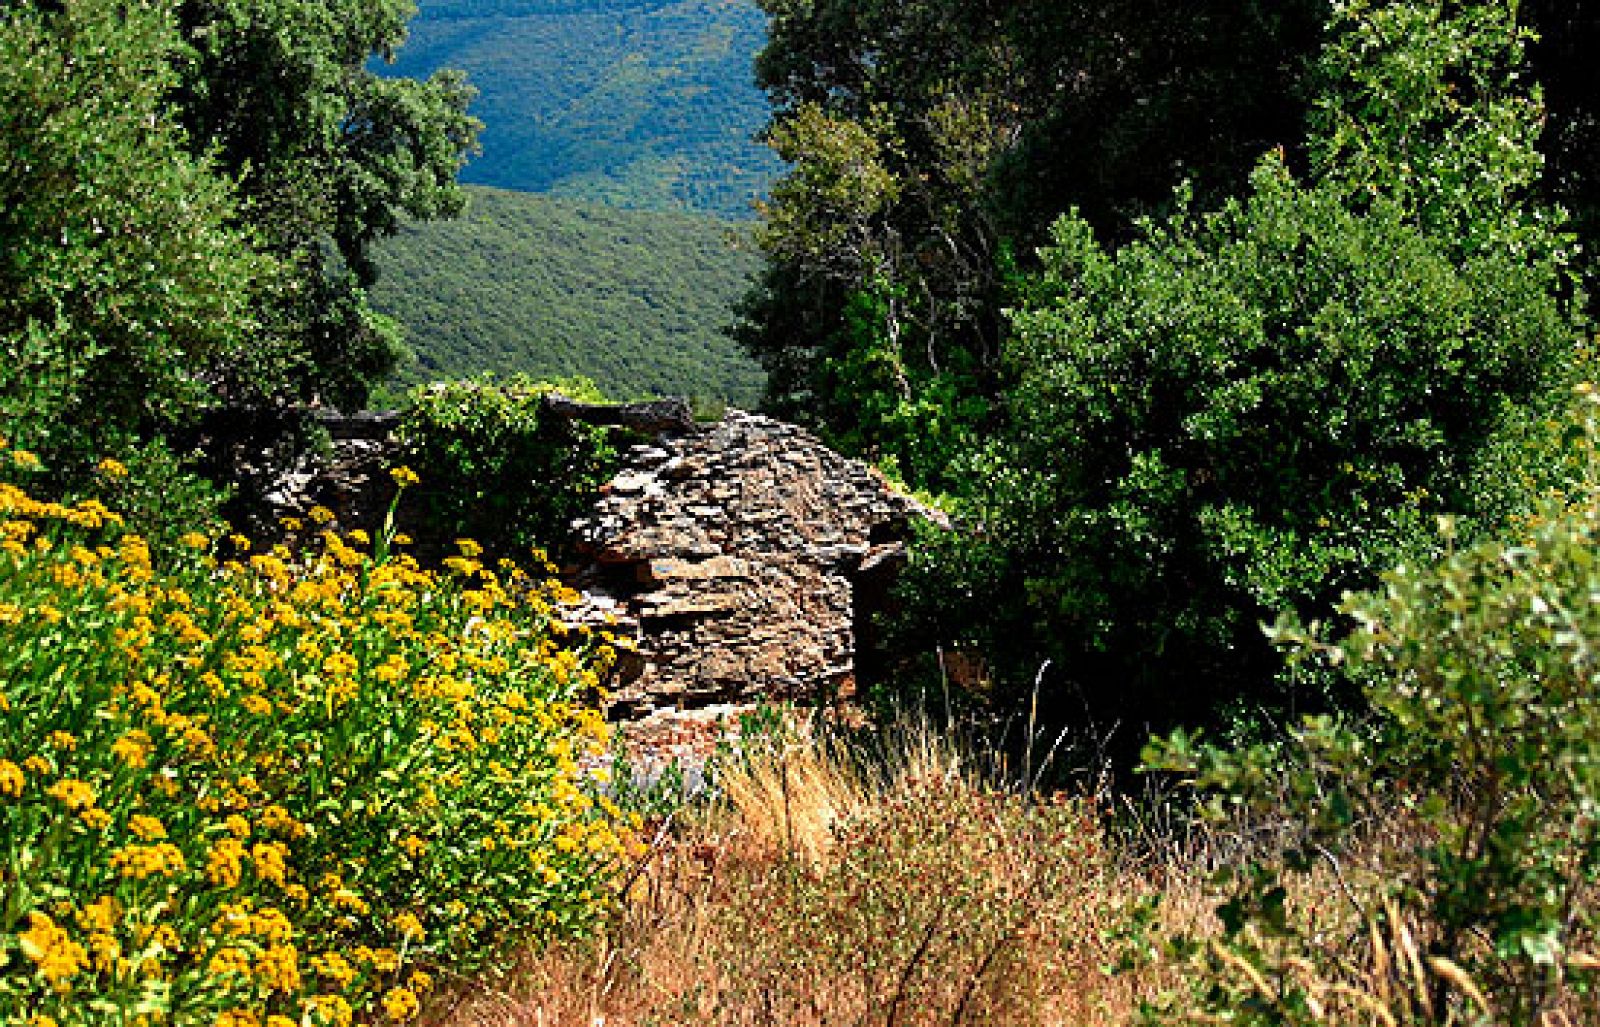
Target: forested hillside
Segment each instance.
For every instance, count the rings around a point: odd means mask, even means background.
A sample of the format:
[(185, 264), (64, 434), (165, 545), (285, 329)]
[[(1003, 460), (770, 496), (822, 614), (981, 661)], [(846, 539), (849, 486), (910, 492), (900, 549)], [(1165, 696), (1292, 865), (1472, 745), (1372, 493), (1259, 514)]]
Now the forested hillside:
[(609, 396), (630, 397), (651, 393), (701, 396), (750, 406), (758, 398), (763, 378), (758, 366), (722, 333), (758, 262), (753, 254), (735, 247), (734, 225), (700, 215), (632, 211), (474, 187), (465, 216), (452, 222), (411, 225), (376, 249), (381, 276), (372, 296), (377, 307), (402, 321), (412, 355), (399, 370), (403, 382), (467, 376), (482, 372), (591, 377)]
[(388, 74), (425, 75), (442, 68), (463, 69), (479, 92), (472, 112), (484, 121), (483, 152), (461, 175), (466, 182), (653, 209), (692, 209), (746, 217), (778, 165), (753, 138), (765, 119), (766, 105), (752, 78), (750, 61), (764, 39), (765, 16), (750, 0), (423, 0), (409, 38)]

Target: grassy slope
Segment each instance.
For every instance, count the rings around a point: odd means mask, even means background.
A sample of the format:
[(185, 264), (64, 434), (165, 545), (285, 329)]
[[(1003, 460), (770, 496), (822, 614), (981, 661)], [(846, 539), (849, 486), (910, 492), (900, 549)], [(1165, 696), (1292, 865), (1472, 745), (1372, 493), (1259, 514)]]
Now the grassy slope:
[(551, 376), (581, 374), (594, 378), (607, 393), (622, 398), (651, 394), (690, 394), (750, 405), (760, 392), (761, 372), (721, 333), (756, 264), (754, 255), (734, 249), (730, 224), (702, 216), (622, 210), (475, 187), (469, 211), (459, 221), (410, 227), (377, 249), (381, 276), (373, 298), (378, 308), (403, 322), (417, 360), (401, 373), (405, 382), (464, 376), (486, 371)]
[(766, 119), (765, 100), (753, 84), (750, 62), (764, 39), (764, 16), (751, 0), (421, 0), (420, 13), (392, 71), (423, 76), (441, 67), (463, 68), (481, 93), (472, 110), (485, 121), (484, 152), (462, 174), (466, 182), (643, 208), (702, 210), (730, 217), (749, 216), (751, 200), (763, 193), (777, 163), (752, 137)]

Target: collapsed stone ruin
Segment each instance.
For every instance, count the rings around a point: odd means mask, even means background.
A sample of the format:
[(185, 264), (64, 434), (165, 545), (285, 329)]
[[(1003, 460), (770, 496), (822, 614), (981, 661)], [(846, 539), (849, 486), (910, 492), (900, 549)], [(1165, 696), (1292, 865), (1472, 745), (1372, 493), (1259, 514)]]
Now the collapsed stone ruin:
[(638, 652), (611, 701), (614, 715), (640, 720), (669, 711), (723, 711), (767, 699), (806, 699), (850, 686), (871, 643), (873, 607), (882, 603), (913, 520), (929, 515), (918, 503), (894, 490), (875, 470), (834, 453), (800, 428), (762, 416), (733, 411), (715, 425), (660, 435), (653, 444), (634, 447), (593, 511), (572, 526), (586, 559), (574, 581), (586, 598), (585, 619), (615, 617), (623, 633), (634, 637)]
[[(556, 398), (557, 414), (614, 424), (621, 409), (630, 428), (646, 430), (652, 441), (627, 450), (623, 467), (589, 513), (571, 526), (582, 561), (568, 572), (583, 601), (566, 614), (572, 623), (600, 626), (633, 643), (611, 696), (610, 716), (653, 725), (691, 745), (702, 742), (711, 725), (765, 700), (804, 700), (848, 689), (873, 659), (874, 614), (885, 602), (914, 520), (935, 516), (863, 463), (843, 458), (803, 429), (766, 417), (732, 410), (718, 424), (696, 425), (682, 412), (655, 403), (625, 408), (587, 407)], [(376, 523), (392, 490), (385, 468), (395, 460), (391, 415), (322, 418), (333, 442), (331, 457), (317, 471), (299, 468), (269, 497), (278, 513), (301, 513), (314, 501), (334, 508), (345, 525)]]

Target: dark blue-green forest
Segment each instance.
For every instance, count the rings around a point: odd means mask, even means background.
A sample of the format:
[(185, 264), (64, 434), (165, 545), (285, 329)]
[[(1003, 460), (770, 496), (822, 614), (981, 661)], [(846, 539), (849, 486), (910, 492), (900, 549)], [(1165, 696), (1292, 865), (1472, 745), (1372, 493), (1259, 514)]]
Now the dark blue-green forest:
[(465, 168), (461, 181), (639, 208), (705, 211), (728, 217), (747, 217), (779, 165), (754, 138), (768, 113), (750, 64), (764, 39), (766, 15), (749, 0), (424, 0), (389, 74), (423, 77), (439, 68), (462, 68), (479, 93), (470, 110), (484, 122), (482, 153)]

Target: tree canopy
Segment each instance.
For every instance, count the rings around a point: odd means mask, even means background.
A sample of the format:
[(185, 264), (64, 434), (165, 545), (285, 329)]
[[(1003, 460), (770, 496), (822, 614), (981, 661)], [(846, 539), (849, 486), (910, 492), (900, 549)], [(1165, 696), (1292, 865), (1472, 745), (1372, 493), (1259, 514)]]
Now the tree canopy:
[(186, 0), (177, 7), (186, 38), (194, 42), (178, 65), (179, 86), (172, 99), (196, 149), (211, 153), (219, 169), (235, 182), (247, 221), (258, 231), (262, 246), (290, 267), (290, 279), (263, 310), (267, 330), (281, 341), (235, 379), (242, 392), (267, 381), (292, 396), (350, 407), (364, 403), (367, 387), (391, 370), (398, 355), (395, 325), (371, 311), (365, 292), (376, 274), (370, 251), (373, 241), (396, 233), (402, 217), (429, 219), (455, 215), (465, 200), (454, 176), (475, 146), (478, 123), (465, 112), (472, 94), (460, 72), (440, 71), (425, 81), (380, 76), (371, 66), (372, 59), (393, 59), (415, 5), (385, 0)]
[(1021, 278), (1002, 347), (994, 424), (943, 471), (965, 529), (925, 541), (916, 559), (906, 626), (921, 644), (965, 647), (989, 656), (997, 683), (1020, 688), (1041, 680), (1062, 711), (1090, 708), (1102, 722), (1193, 723), (1229, 703), (1326, 702), (1328, 695), (1278, 693), (1278, 661), (1259, 625), (1288, 609), (1310, 619), (1331, 614), (1344, 590), (1369, 587), (1384, 568), (1428, 556), (1437, 516), (1458, 515), (1463, 533), (1505, 529), (1522, 481), (1560, 462), (1538, 443), (1538, 424), (1561, 409), (1565, 385), (1594, 370), (1585, 353), (1577, 242), (1544, 194), (1538, 139), (1545, 113), (1525, 65), (1527, 34), (1505, 3), (1446, 4), (1400, 1), (1342, 6), (1332, 17), (1312, 78), (1319, 86), (1302, 146), (1268, 151), (1237, 196), (1213, 203), (1181, 190), (1171, 211), (1137, 220), (1127, 238), (1075, 211), (1055, 222), (1038, 270)]
[(366, 64), (399, 44), (412, 8), (379, 0), (287, 0), (281, 3), (68, 0), (0, 6), (0, 352), (0, 416), (13, 440), (38, 449), (64, 483), (102, 457), (160, 440), (221, 403), (272, 407), (310, 399), (354, 407), (395, 361), (395, 326), (368, 306), (372, 242), (397, 230), (400, 217), (425, 218), (451, 215), (463, 201), (453, 177), (474, 142), (475, 122), (464, 113), (469, 93), (459, 75), (442, 74), (426, 82), (380, 78)]
[(283, 275), (280, 263), (257, 243), (230, 182), (168, 115), (167, 98), (176, 85), (180, 34), (171, 10), (157, 4), (77, 0), (54, 12), (26, 5), (0, 11), (0, 353), (0, 416), (17, 445), (88, 458), (144, 425), (174, 422), (204, 403), (217, 374), (243, 358), (259, 329), (256, 302)]
[[(1355, 140), (1333, 125), (1393, 82), (1329, 89), (1344, 72), (1319, 57), (1335, 5), (1325, 1), (1166, 4), (1143, 0), (994, 3), (763, 0), (773, 25), (756, 69), (775, 106), (766, 138), (791, 169), (774, 189), (760, 238), (768, 266), (746, 305), (738, 337), (770, 370), (769, 407), (822, 428), (837, 444), (895, 465), (909, 482), (933, 489), (949, 488), (946, 465), (1003, 417), (1005, 308), (1017, 303), (1053, 219), (1072, 208), (1113, 245), (1137, 236), (1139, 217), (1172, 209), (1174, 190), (1184, 183), (1201, 208), (1242, 192), (1261, 154), (1281, 148), (1286, 167), (1300, 174), (1321, 158), (1307, 147), (1375, 147), (1381, 140)], [(1594, 64), (1583, 57), (1600, 37), (1600, 19), (1580, 6), (1534, 0), (1517, 6), (1518, 26), (1533, 31), (1521, 82), (1548, 82), (1546, 93), (1523, 90), (1545, 112), (1517, 130), (1541, 138), (1536, 152), (1518, 135), (1503, 155), (1541, 162), (1539, 197), (1570, 208), (1585, 239), (1594, 239), (1600, 156)], [(1346, 162), (1352, 176), (1413, 176), (1422, 189), (1452, 176), (1413, 162), (1421, 155), (1371, 151)], [(1527, 169), (1497, 168), (1477, 185), (1457, 175), (1439, 188), (1493, 189), (1503, 169), (1521, 183)], [(1473, 97), (1433, 96), (1435, 120)], [(1339, 5), (1395, 20), (1397, 4)], [(1417, 75), (1435, 69), (1455, 40), (1441, 40)], [(1430, 12), (1511, 6), (1422, 4)], [(1423, 151), (1438, 140), (1426, 132), (1406, 144)]]
[(765, 279), (748, 304), (741, 338), (771, 371), (770, 404), (780, 411), (812, 420), (845, 446), (894, 460), (910, 481), (938, 487), (947, 456), (986, 421), (998, 383), (1004, 308), (1012, 270), (1041, 242), (1048, 223), (1071, 204), (1113, 235), (1126, 235), (1134, 211), (1162, 202), (1186, 175), (1208, 196), (1224, 195), (1241, 184), (1260, 151), (1298, 137), (1304, 64), (1313, 55), (1326, 2), (1162, 4), (1142, 0), (998, 3), (763, 0), (772, 20), (771, 37), (756, 66), (775, 108), (767, 138), (793, 170), (775, 186), (761, 240), (770, 261)]

